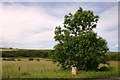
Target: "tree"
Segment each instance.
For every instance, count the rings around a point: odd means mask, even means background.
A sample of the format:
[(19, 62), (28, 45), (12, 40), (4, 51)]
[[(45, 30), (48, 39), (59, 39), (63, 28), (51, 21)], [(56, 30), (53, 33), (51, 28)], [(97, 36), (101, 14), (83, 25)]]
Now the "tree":
[(54, 62), (58, 62), (62, 69), (67, 69), (73, 67), (71, 66), (76, 66), (78, 70), (79, 69), (87, 70), (92, 69), (97, 69), (98, 65), (101, 63), (107, 63), (107, 56), (105, 54), (108, 50), (107, 44), (106, 40), (99, 36), (92, 30), (95, 28), (96, 28), (99, 17), (100, 16), (96, 16), (92, 13), (94, 12), (89, 10), (88, 11), (84, 10), (80, 7), (76, 12), (75, 14), (70, 13), (64, 17), (64, 25), (63, 27), (59, 26), (58, 25), (55, 29), (55, 35), (54, 37), (56, 42), (57, 40), (58, 44), (54, 46), (54, 50), (53, 59)]

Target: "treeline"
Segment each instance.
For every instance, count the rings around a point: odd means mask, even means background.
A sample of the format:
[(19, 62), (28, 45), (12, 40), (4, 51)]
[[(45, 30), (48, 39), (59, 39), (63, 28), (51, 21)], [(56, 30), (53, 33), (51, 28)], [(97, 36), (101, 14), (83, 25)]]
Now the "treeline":
[[(42, 58), (50, 58), (51, 56), (54, 52), (53, 50), (17, 50), (15, 51), (2, 51), (2, 55), (3, 59), (5, 57), (34, 57), (37, 58), (35, 57)], [(120, 61), (120, 53), (114, 52), (109, 52), (105, 54), (107, 55), (109, 60), (113, 60)]]
[(2, 57), (35, 57), (44, 58), (48, 58), (49, 57), (51, 52), (53, 51), (51, 50), (19, 50), (15, 51), (2, 51)]

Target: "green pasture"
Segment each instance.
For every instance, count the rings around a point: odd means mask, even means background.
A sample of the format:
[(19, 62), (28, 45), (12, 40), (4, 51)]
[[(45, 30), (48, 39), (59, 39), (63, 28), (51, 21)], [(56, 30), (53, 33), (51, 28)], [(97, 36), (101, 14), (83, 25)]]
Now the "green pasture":
[[(25, 60), (25, 59), (21, 61), (2, 61), (2, 78), (72, 78), (71, 71), (72, 70), (61, 70), (60, 67), (55, 64), (49, 59), (40, 58), (40, 61), (35, 61), (37, 60), (32, 61), (28, 61), (28, 59)], [(118, 69), (118, 63), (120, 63), (119, 61), (110, 61), (110, 66), (111, 66), (110, 70), (106, 71), (86, 71), (82, 70), (78, 71), (77, 76), (76, 74), (75, 78), (105, 78), (118, 77), (118, 72), (120, 72)]]

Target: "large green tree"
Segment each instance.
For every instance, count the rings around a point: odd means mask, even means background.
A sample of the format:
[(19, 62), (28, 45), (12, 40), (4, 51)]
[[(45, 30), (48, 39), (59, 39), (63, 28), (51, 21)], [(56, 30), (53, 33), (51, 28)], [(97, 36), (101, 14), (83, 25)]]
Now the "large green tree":
[(58, 25), (55, 29), (55, 35), (54, 37), (58, 44), (54, 46), (54, 48), (53, 61), (58, 62), (59, 65), (64, 69), (71, 68), (72, 66), (76, 66), (78, 70), (79, 69), (87, 70), (92, 69), (97, 69), (98, 65), (101, 63), (107, 63), (107, 56), (105, 54), (108, 50), (107, 44), (106, 40), (99, 36), (92, 30), (95, 28), (96, 28), (99, 17), (93, 14), (93, 11), (87, 10), (89, 11), (84, 10), (80, 7), (76, 12), (75, 14), (70, 13), (64, 17), (64, 25), (63, 27), (59, 26)]

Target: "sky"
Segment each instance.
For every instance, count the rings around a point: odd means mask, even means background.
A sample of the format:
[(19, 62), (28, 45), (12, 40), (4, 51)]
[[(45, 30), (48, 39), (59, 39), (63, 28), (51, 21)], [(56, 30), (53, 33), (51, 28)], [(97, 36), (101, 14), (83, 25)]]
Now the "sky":
[(53, 49), (54, 45), (58, 43), (54, 41), (54, 30), (56, 26), (63, 25), (64, 17), (64, 16), (70, 12), (74, 14), (78, 9), (80, 7), (81, 7), (85, 10), (91, 10), (93, 11), (95, 15), (99, 15), (100, 18), (96, 28), (94, 31), (98, 33), (98, 35), (104, 38), (108, 42), (108, 46), (110, 51), (116, 51), (117, 53), (119, 45), (118, 44), (118, 3), (116, 2), (3, 2), (0, 6), (1, 6), (0, 13), (0, 23), (1, 21), (0, 28), (0, 41), (1, 39), (0, 47), (10, 47), (17, 48), (36, 49)]
[(12, 1), (17, 2), (119, 2), (119, 0), (3, 0), (1, 1), (8, 2), (14, 2)]

